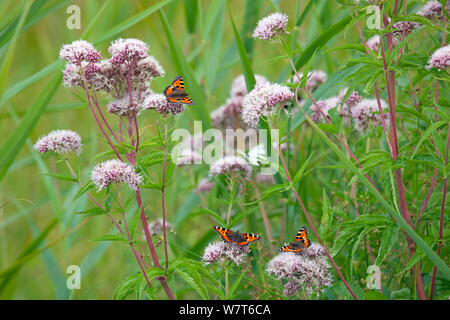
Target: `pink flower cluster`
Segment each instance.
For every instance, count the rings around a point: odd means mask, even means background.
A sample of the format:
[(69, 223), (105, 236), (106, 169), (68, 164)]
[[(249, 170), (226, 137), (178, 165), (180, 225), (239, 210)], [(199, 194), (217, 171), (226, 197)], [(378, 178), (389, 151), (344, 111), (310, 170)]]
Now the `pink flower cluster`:
[(98, 187), (98, 191), (102, 190), (112, 183), (127, 183), (134, 192), (137, 192), (140, 184), (143, 182), (142, 176), (135, 171), (133, 167), (119, 160), (109, 160), (99, 164), (95, 166), (91, 173), (90, 177), (93, 183)]
[[(431, 20), (443, 20), (444, 18), (444, 14), (442, 8), (442, 6), (440, 2), (436, 0), (431, 0), (426, 3), (417, 13), (419, 15)], [(446, 10), (449, 11), (450, 9), (450, 1), (447, 1), (446, 6)]]
[(217, 242), (210, 243), (205, 249), (202, 259), (205, 265), (208, 265), (214, 263), (223, 264), (228, 261), (232, 261), (234, 263), (238, 266), (244, 262), (245, 258), (251, 251), (248, 246), (242, 246), (231, 243), (227, 243), (222, 241), (215, 241)]
[(256, 127), (261, 116), (265, 116), (270, 114), (275, 106), (280, 104), (281, 108), (295, 96), (288, 87), (273, 83), (265, 83), (263, 84), (256, 84), (254, 89), (244, 97), (241, 116), (244, 123), (251, 127)]
[[(241, 123), (239, 115), (242, 109), (243, 99), (248, 93), (244, 76), (240, 75), (234, 79), (231, 86), (230, 95), (225, 104), (216, 109), (210, 114), (213, 126), (221, 129), (230, 128), (245, 127), (245, 124)], [(264, 76), (256, 74), (255, 77), (256, 83), (259, 84), (270, 83)]]
[(78, 133), (70, 130), (54, 130), (48, 134), (38, 139), (34, 146), (34, 149), (41, 153), (45, 153), (49, 151), (52, 151), (58, 154), (62, 154), (64, 155), (70, 152), (75, 152), (78, 156), (81, 152), (81, 138)]
[[(104, 91), (110, 94), (114, 100), (109, 107), (109, 111), (120, 116), (129, 115), (141, 108), (144, 100), (143, 96), (148, 95), (148, 82), (155, 77), (164, 76), (165, 72), (156, 59), (148, 54), (149, 47), (143, 41), (136, 39), (119, 39), (112, 42), (108, 50), (111, 55), (110, 59), (101, 59), (100, 53), (96, 51), (93, 45), (83, 40), (75, 41), (72, 44), (64, 45), (60, 52), (60, 59), (68, 61), (63, 72), (63, 82), (65, 86), (70, 87), (79, 86), (97, 91)], [(132, 96), (136, 98), (131, 102), (129, 98), (129, 88), (132, 92)]]
[(147, 96), (143, 104), (143, 109), (152, 109), (165, 116), (169, 115), (175, 116), (183, 112), (185, 108), (182, 103), (174, 102), (169, 102), (166, 97), (162, 94), (156, 93), (152, 93)]
[(230, 176), (234, 176), (248, 180), (250, 177), (252, 172), (252, 168), (245, 159), (237, 156), (228, 156), (217, 160), (210, 165), (210, 176), (225, 175)]
[(326, 287), (330, 287), (333, 282), (332, 277), (329, 270), (330, 266), (327, 260), (324, 248), (314, 242), (312, 245), (299, 253), (289, 252), (282, 252), (269, 261), (266, 267), (266, 272), (280, 280), (286, 281), (284, 288), (284, 293), (287, 297), (293, 295), (301, 288), (305, 290), (307, 294), (318, 293)]
[(267, 16), (259, 21), (253, 33), (252, 37), (258, 39), (266, 40), (271, 39), (278, 34), (287, 33), (286, 27), (288, 22), (288, 15), (280, 13), (272, 13)]
[(431, 56), (428, 62), (428, 69), (432, 68), (436, 68), (439, 70), (445, 69), (449, 67), (450, 65), (450, 45), (447, 45), (436, 50)]

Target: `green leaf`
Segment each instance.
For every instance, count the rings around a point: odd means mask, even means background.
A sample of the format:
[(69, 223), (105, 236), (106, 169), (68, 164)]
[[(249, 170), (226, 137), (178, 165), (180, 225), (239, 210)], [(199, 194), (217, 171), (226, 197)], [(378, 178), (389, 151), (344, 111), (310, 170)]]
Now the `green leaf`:
[(139, 282), (140, 278), (140, 274), (138, 273), (132, 274), (134, 275), (129, 276), (122, 281), (118, 286), (115, 291), (113, 296), (113, 300), (122, 300), (126, 299), (129, 295), (135, 291), (135, 287)]
[(68, 176), (60, 174), (46, 173), (41, 173), (44, 175), (48, 176), (53, 177), (59, 180), (68, 181), (76, 182), (79, 181), (75, 178), (71, 176)]
[(305, 160), (297, 172), (292, 180), (291, 186), (293, 187), (305, 176), (304, 173), (308, 164), (311, 159), (313, 155), (313, 153), (311, 153), (309, 157)]
[(74, 212), (74, 214), (79, 214), (89, 216), (102, 215), (107, 213), (102, 209), (98, 207), (94, 207), (89, 209), (77, 212)]
[(331, 206), (330, 201), (326, 193), (325, 188), (323, 188), (322, 212), (321, 220), (319, 228), (319, 232), (321, 239), (325, 238), (328, 232), (332, 222), (334, 213)]
[(229, 299), (232, 299), (235, 291), (239, 285), (246, 274), (248, 269), (250, 265), (249, 263), (247, 266), (241, 273), (235, 281), (232, 286), (229, 290)]
[(83, 186), (75, 195), (73, 199), (74, 200), (78, 199), (78, 198), (84, 194), (89, 190), (95, 186), (93, 182), (91, 180)]
[(389, 253), (393, 246), (398, 235), (400, 229), (396, 224), (392, 223), (386, 227), (383, 233), (381, 240), (380, 248), (379, 249), (375, 264), (379, 266), (382, 264), (388, 253)]

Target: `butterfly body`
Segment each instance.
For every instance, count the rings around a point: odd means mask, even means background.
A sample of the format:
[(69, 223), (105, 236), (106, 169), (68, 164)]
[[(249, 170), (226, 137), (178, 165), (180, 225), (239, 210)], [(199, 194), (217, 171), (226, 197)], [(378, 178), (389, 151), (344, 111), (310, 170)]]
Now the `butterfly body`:
[(218, 226), (214, 226), (214, 230), (220, 234), (223, 240), (230, 243), (234, 243), (238, 245), (244, 246), (251, 242), (261, 239), (259, 238), (261, 237), (252, 233), (241, 233), (238, 231), (233, 231), (229, 229)]
[(295, 238), (294, 242), (292, 242), (280, 248), (280, 251), (293, 252), (299, 252), (311, 245), (311, 241), (308, 239), (308, 235), (305, 227), (301, 227), (303, 228), (300, 228)]
[(175, 102), (187, 104), (193, 104), (193, 103), (192, 99), (190, 99), (184, 89), (184, 81), (182, 77), (178, 76), (172, 83), (172, 84), (166, 87), (163, 92), (169, 102), (171, 102), (175, 103)]

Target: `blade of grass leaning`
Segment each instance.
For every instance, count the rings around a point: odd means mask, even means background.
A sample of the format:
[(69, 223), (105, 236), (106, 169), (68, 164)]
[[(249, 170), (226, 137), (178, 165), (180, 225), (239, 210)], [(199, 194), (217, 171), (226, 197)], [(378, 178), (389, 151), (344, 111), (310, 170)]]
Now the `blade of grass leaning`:
[(236, 27), (232, 15), (229, 0), (227, 0), (228, 11), (234, 34), (236, 42), (240, 57), (243, 73), (245, 80), (248, 93), (253, 89), (256, 83), (255, 77), (251, 65), (247, 52)]
[(11, 133), (0, 148), (0, 181), (3, 179), (10, 166), (31, 133), (37, 122), (43, 113), (56, 92), (62, 80), (60, 74), (55, 74), (51, 80), (43, 90), (29, 110), (27, 112), (18, 126)]
[(202, 90), (189, 64), (186, 59), (185, 55), (177, 42), (177, 40), (174, 36), (175, 34), (169, 23), (163, 10), (162, 9), (158, 11), (169, 46), (171, 57), (177, 71), (181, 72), (184, 79), (185, 85), (189, 92), (190, 96), (194, 101), (194, 105), (187, 108), (194, 116), (196, 120), (201, 120), (204, 129), (208, 129), (212, 126), (208, 111), (206, 108), (206, 101)]
[(409, 225), (399, 213), (390, 205), (370, 182), (366, 179), (364, 175), (347, 157), (334, 142), (329, 139), (325, 132), (321, 130), (319, 126), (308, 116), (305, 117), (307, 121), (320, 136), (323, 140), (336, 154), (340, 159), (354, 174), (358, 176), (361, 182), (365, 184), (368, 189), (390, 214), (397, 219), (397, 225), (406, 232), (425, 253), (446, 279), (450, 279), (450, 269), (447, 265)]
[(33, 2), (28, 0), (25, 5), (23, 10), (19, 21), (14, 31), (14, 33), (9, 43), (9, 45), (3, 57), (0, 67), (0, 94), (3, 94), (7, 78), (8, 78), (9, 71), (15, 51), (17, 40), (20, 34), (24, 23)]

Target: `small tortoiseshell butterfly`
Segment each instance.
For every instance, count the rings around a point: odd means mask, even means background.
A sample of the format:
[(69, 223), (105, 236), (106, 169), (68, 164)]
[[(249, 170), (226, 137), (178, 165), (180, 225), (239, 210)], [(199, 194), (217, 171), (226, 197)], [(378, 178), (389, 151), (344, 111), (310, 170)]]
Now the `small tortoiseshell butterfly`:
[(178, 76), (172, 83), (171, 85), (166, 87), (163, 92), (169, 102), (177, 102), (187, 104), (194, 104), (192, 100), (188, 96), (184, 89), (184, 82), (182, 77)]
[(311, 241), (308, 239), (308, 235), (305, 227), (301, 227), (303, 228), (300, 228), (295, 238), (295, 241), (286, 245), (280, 248), (280, 251), (297, 252), (299, 252), (311, 245)]
[(229, 229), (218, 226), (215, 226), (214, 229), (216, 231), (220, 234), (224, 241), (237, 244), (238, 245), (244, 246), (251, 242), (255, 241), (260, 239), (260, 236), (252, 233), (241, 233), (238, 231), (233, 231)]

